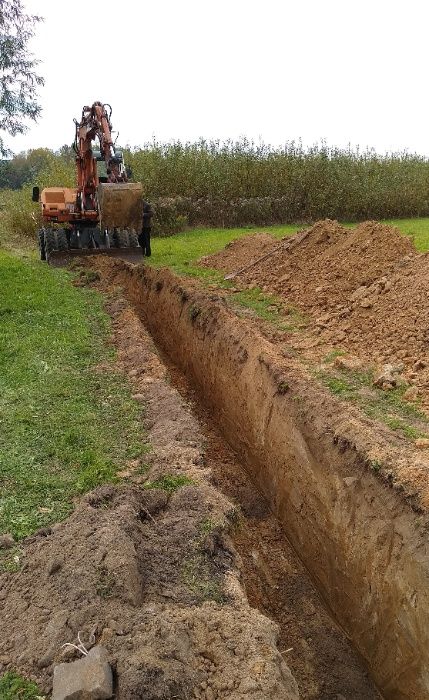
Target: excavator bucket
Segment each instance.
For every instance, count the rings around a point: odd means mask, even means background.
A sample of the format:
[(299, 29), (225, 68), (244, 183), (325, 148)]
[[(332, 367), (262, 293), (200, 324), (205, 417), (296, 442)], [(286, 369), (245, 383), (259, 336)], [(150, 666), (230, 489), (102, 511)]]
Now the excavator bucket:
[(103, 248), (93, 248), (71, 249), (63, 251), (53, 251), (46, 255), (46, 259), (49, 264), (55, 267), (67, 267), (75, 258), (79, 258), (99, 256), (118, 258), (127, 262), (135, 264), (143, 262), (142, 251), (141, 247), (125, 248)]
[(141, 183), (101, 183), (98, 188), (98, 195), (100, 215), (100, 222), (103, 229), (125, 228), (136, 231), (140, 231), (142, 224), (143, 200), (143, 192)]

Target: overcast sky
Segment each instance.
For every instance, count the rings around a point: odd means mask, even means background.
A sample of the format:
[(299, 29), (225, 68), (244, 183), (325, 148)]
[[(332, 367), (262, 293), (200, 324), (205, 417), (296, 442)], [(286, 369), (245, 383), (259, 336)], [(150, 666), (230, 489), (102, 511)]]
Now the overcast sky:
[(28, 10), (46, 17), (31, 47), (41, 62), (40, 71), (47, 81), (41, 90), (42, 118), (27, 134), (7, 141), (14, 151), (43, 146), (55, 148), (74, 139), (73, 117), (79, 117), (83, 105), (99, 100), (112, 104), (114, 126), (120, 133), (119, 143), (137, 146), (154, 137), (160, 140), (195, 140), (200, 137), (226, 139), (244, 136), (276, 145), (300, 137), (306, 146), (325, 138), (329, 144), (371, 146), (379, 151), (408, 149), (429, 155), (429, 61), (428, 57), (429, 3), (423, 0), (222, 0), (131, 0), (94, 2), (90, 0), (23, 0)]

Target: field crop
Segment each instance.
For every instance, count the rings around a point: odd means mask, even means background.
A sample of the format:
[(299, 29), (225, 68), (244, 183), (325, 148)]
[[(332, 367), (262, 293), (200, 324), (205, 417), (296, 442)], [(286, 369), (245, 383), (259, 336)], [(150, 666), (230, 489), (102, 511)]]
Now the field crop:
[[(131, 167), (134, 180), (143, 182), (146, 198), (153, 203), (156, 214), (154, 222), (155, 231), (160, 235), (167, 235), (191, 226), (237, 227), (254, 224), (260, 226), (297, 222), (308, 223), (326, 217), (347, 221), (429, 216), (429, 161), (416, 154), (402, 153), (381, 155), (369, 150), (331, 148), (324, 144), (308, 148), (293, 142), (277, 148), (242, 140), (238, 142), (157, 143), (153, 142), (139, 148), (124, 151), (126, 163)], [(8, 202), (21, 202), (21, 212), (15, 208), (6, 230), (19, 229), (22, 235), (36, 228), (30, 213), (37, 213), (38, 208), (30, 204), (30, 186), (71, 186), (74, 181), (74, 160), (68, 149), (55, 154), (47, 149), (37, 149), (0, 164), (0, 203), (11, 211)], [(8, 189), (16, 191), (15, 198), (8, 194)]]

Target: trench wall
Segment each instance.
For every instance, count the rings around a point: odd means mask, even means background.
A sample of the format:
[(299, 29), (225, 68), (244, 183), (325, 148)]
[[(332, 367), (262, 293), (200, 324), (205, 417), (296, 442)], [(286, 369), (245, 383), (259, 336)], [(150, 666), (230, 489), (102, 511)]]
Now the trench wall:
[(245, 321), (236, 317), (218, 297), (202, 293), (168, 271), (130, 267), (118, 262), (110, 262), (110, 272), (138, 308), (147, 326), (158, 343), (198, 387), (204, 399), (211, 408), (226, 438), (243, 458), (252, 477), (269, 499), (274, 511), (283, 523), (289, 539), (313, 578), (327, 605), (366, 660), (373, 676), (385, 698), (397, 700), (429, 700), (429, 573), (428, 540), (425, 516), (417, 516), (401, 494), (390, 487), (371, 471), (365, 448), (370, 439), (367, 425), (350, 424), (336, 401), (278, 354), (277, 350)]

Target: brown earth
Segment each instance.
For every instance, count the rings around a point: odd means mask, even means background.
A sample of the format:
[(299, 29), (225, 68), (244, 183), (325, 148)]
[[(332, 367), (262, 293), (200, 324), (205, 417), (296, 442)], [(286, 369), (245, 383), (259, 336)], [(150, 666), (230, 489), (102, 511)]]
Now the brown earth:
[(186, 400), (190, 400), (206, 437), (205, 460), (211, 470), (212, 482), (239, 508), (240, 518), (230, 533), (235, 548), (241, 558), (242, 581), (250, 604), (278, 623), (280, 627), (278, 646), (297, 682), (301, 698), (308, 700), (337, 700), (342, 697), (355, 700), (375, 700), (381, 697), (368, 674), (364, 664), (345, 635), (329, 614), (308, 574), (291, 546), (279, 521), (271, 511), (268, 501), (249, 477), (238, 457), (222, 438), (209, 412), (182, 373), (170, 363), (169, 367), (174, 383)]
[[(46, 694), (51, 692), (53, 668), (57, 662), (76, 658), (76, 652), (62, 646), (77, 641), (78, 632), (88, 648), (97, 643), (106, 646), (115, 674), (115, 698), (122, 700), (198, 699), (211, 700), (218, 698), (266, 700), (297, 700), (296, 684), (277, 646), (278, 626), (250, 607), (239, 583), (239, 559), (226, 532), (236, 509), (209, 481), (210, 470), (205, 464), (203, 438), (198, 423), (169, 381), (149, 337), (128, 305), (118, 295), (109, 307), (114, 320), (114, 336), (119, 352), (119, 364), (128, 374), (136, 389), (136, 400), (145, 402), (145, 419), (152, 451), (146, 455), (147, 467), (133, 460), (124, 465), (122, 486), (102, 486), (76, 503), (75, 513), (63, 523), (41, 530), (19, 546), (20, 572), (0, 575), (0, 673), (12, 669), (35, 680)], [(141, 488), (166, 475), (186, 477), (191, 481), (171, 493), (159, 487)]]
[[(251, 605), (262, 612), (279, 625), (278, 647), (288, 664), (298, 685), (300, 697), (310, 700), (336, 700), (342, 696), (355, 700), (376, 700), (380, 695), (369, 675), (364, 663), (354, 649), (344, 633), (333, 620), (317, 592), (308, 574), (291, 547), (278, 520), (272, 513), (266, 500), (251, 480), (237, 457), (218, 432), (210, 415), (185, 377), (164, 355), (152, 366), (155, 355), (142, 356), (142, 348), (134, 342), (137, 335), (135, 312), (127, 306), (119, 321), (115, 322), (116, 342), (126, 363), (139, 368), (140, 377), (150, 383), (152, 374), (165, 373), (165, 366), (172, 382), (182, 395), (189, 419), (199, 421), (186, 426), (186, 435), (191, 437), (204, 445), (203, 462), (206, 474), (217, 489), (223, 493), (233, 505), (232, 515), (239, 514), (238, 526), (232, 525), (230, 535), (240, 558), (241, 582)], [(172, 418), (171, 427), (158, 420), (167, 449), (174, 448), (170, 438), (179, 417), (171, 416), (171, 406), (164, 412), (161, 405), (161, 416)], [(97, 261), (97, 268), (104, 271), (102, 288), (108, 292), (115, 283), (111, 261)], [(166, 454), (171, 468), (178, 454)], [(159, 463), (159, 436), (156, 462)], [(187, 475), (196, 477), (188, 467)], [(121, 293), (125, 293), (125, 287), (120, 285)], [(159, 412), (159, 404), (152, 409)], [(151, 429), (151, 442), (155, 439)]]
[[(0, 576), (1, 623), (0, 672), (11, 667), (38, 681), (46, 694), (50, 691), (53, 665), (71, 654), (60, 645), (76, 640), (78, 631), (89, 646), (91, 638), (107, 647), (115, 673), (117, 699), (228, 698), (232, 699), (297, 698), (295, 683), (283, 659), (291, 666), (305, 698), (332, 700), (377, 698), (377, 692), (341, 630), (331, 620), (298, 559), (291, 550), (278, 521), (210, 422), (200, 413), (201, 426), (192, 414), (187, 388), (182, 399), (166, 378), (166, 370), (134, 311), (113, 286), (129, 278), (129, 268), (120, 263), (98, 261), (114, 299), (110, 305), (120, 364), (134, 384), (137, 399), (147, 406), (145, 418), (153, 451), (147, 455), (148, 472), (135, 462), (124, 464), (122, 486), (101, 488), (78, 503), (74, 514), (65, 522), (37, 534), (22, 544), (22, 571)], [(338, 514), (349, 517), (350, 493), (368, 493), (361, 509), (348, 521), (344, 542), (350, 549), (350, 564), (343, 571), (332, 550), (328, 557), (336, 572), (332, 581), (334, 596), (348, 598), (342, 587), (358, 571), (361, 553), (350, 538), (365, 510), (370, 528), (361, 541), (373, 542), (373, 554), (364, 562), (374, 590), (391, 587), (410, 563), (405, 552), (412, 529), (407, 510), (395, 501), (405, 485), (422, 484), (420, 495), (427, 493), (427, 464), (422, 456), (410, 459), (400, 440), (381, 430), (375, 439), (372, 425), (305, 386), (292, 358), (277, 367), (273, 351), (267, 348), (259, 354), (259, 365), (266, 368), (278, 388), (270, 401), (273, 406), (285, 390), (301, 400), (291, 406), (310, 446), (303, 448), (295, 430), (293, 439), (302, 451), (302, 471), (293, 488), (279, 484), (272, 499), (277, 505), (285, 495), (284, 513), (304, 512), (309, 533), (302, 531), (294, 545), (298, 551), (317, 543), (321, 557), (329, 541), (307, 541), (315, 516), (335, 521), (331, 539), (340, 538)], [(224, 303), (221, 295), (206, 300), (191, 300), (195, 307), (186, 310), (188, 325), (197, 309), (195, 328), (203, 338), (211, 335), (222, 312), (208, 307)], [(327, 483), (315, 510), (306, 495), (306, 471), (319, 451), (328, 460), (326, 465), (316, 465), (312, 480), (322, 470)], [(160, 488), (141, 489), (142, 484), (168, 475), (185, 475), (193, 481), (171, 494)], [(237, 333), (248, 339), (251, 331), (231, 321), (235, 340), (224, 356), (237, 354), (237, 365), (245, 374), (248, 357)], [(410, 265), (425, 256), (400, 252), (403, 238), (392, 246), (389, 274), (401, 273), (401, 260)], [(343, 232), (330, 221), (328, 239), (346, 249), (361, 250), (359, 241), (346, 246)], [(304, 307), (314, 320), (320, 314), (314, 281), (309, 274), (306, 284), (313, 290), (313, 306)], [(404, 586), (407, 608), (425, 603), (409, 591), (406, 574), (399, 585)], [(173, 281), (174, 292), (188, 305), (192, 286)], [(248, 255), (242, 250), (240, 265), (269, 248), (265, 237)], [(144, 270), (131, 276), (132, 297), (140, 298)], [(385, 664), (389, 645), (385, 640), (373, 648), (379, 663)], [(168, 277), (161, 275), (153, 283), (152, 298), (158, 297)], [(334, 472), (346, 452), (351, 453), (346, 471), (338, 478)], [(277, 621), (280, 627), (249, 606), (240, 586), (240, 575), (250, 603)], [(379, 475), (368, 472), (372, 455), (384, 465)], [(333, 275), (333, 298), (340, 299), (343, 282)], [(368, 288), (381, 273), (376, 262), (366, 278)], [(349, 275), (354, 285), (367, 273), (363, 266)], [(374, 592), (368, 602), (371, 619), (376, 616)], [(242, 408), (242, 397), (235, 395), (233, 383), (225, 379), (236, 402)], [(378, 229), (371, 235), (380, 248), (384, 234)], [(274, 431), (266, 439), (273, 441), (287, 436)], [(382, 681), (395, 692), (396, 677)], [(410, 667), (418, 660), (413, 646), (408, 663)], [(392, 532), (391, 509), (400, 517)], [(237, 528), (238, 505), (245, 517)], [(319, 229), (320, 245), (326, 246), (325, 233)], [(321, 576), (329, 579), (331, 572), (321, 566)], [(376, 516), (371, 510), (382, 494)], [(271, 411), (265, 427), (272, 432)], [(384, 479), (381, 493), (373, 484)], [(385, 577), (380, 561), (384, 562), (390, 573)], [(309, 330), (315, 333), (322, 327), (315, 323)], [(297, 248), (311, 243), (311, 234)], [(244, 453), (248, 449), (243, 425)], [(336, 309), (334, 302), (321, 309)], [(354, 624), (360, 628), (362, 621), (355, 617)], [(385, 593), (393, 604), (393, 592)]]
[[(334, 221), (327, 220), (316, 223), (302, 240), (288, 250), (284, 248), (235, 279), (236, 285), (257, 286), (276, 295), (304, 312), (308, 321), (307, 333), (317, 339), (304, 341), (303, 347), (319, 347), (318, 356), (326, 355), (326, 346), (346, 349), (373, 365), (381, 365), (385, 363), (404, 363), (403, 380), (416, 387), (416, 395), (425, 407), (429, 406), (429, 255), (417, 253), (409, 239), (401, 235), (397, 229), (374, 222), (367, 222), (349, 230)], [(202, 265), (231, 272), (245, 265), (254, 256), (255, 246), (248, 237), (230, 244), (224, 251), (202, 259)], [(277, 240), (272, 239), (273, 250), (278, 244)], [(289, 247), (291, 238), (283, 242)]]
[(279, 241), (269, 234), (263, 233), (257, 233), (257, 234), (245, 236), (234, 241), (226, 245), (224, 249), (215, 254), (216, 265), (212, 265), (213, 256), (205, 256), (200, 260), (200, 264), (219, 269), (223, 269), (229, 265), (231, 260), (231, 254), (233, 255), (237, 265), (237, 269), (245, 266), (251, 263), (267, 253), (275, 246), (279, 246)]

